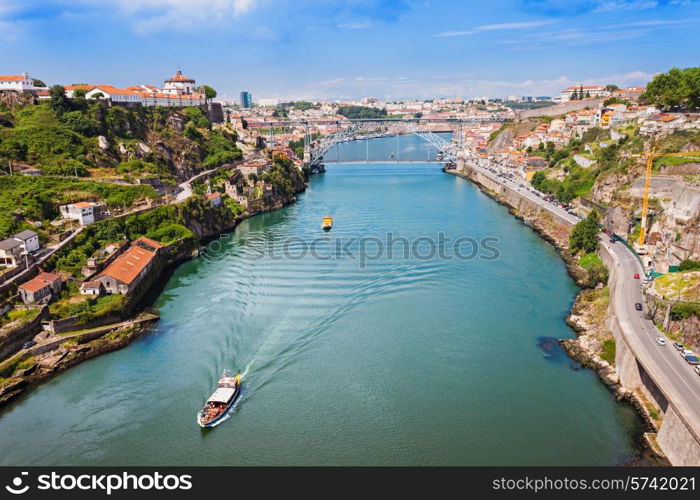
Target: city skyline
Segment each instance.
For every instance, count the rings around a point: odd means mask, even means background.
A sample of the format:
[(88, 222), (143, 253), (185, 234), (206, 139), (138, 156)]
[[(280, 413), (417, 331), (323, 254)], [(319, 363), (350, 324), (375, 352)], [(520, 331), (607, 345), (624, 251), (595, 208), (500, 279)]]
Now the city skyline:
[(240, 90), (250, 91), (255, 98), (312, 99), (357, 99), (368, 95), (386, 100), (517, 95), (557, 95), (563, 88), (578, 83), (593, 84), (644, 85), (654, 73), (691, 65), (698, 45), (694, 32), (700, 23), (700, 6), (697, 1), (599, 0), (593, 2), (546, 0), (500, 0), (485, 10), (481, 1), (464, 6), (456, 2), (352, 1), (339, 6), (327, 1), (221, 0), (208, 1), (154, 0), (140, 1), (42, 0), (30, 6), (11, 0), (0, 5), (0, 43), (6, 55), (4, 73), (26, 72), (49, 83), (107, 83), (119, 86), (159, 82), (180, 68), (188, 75), (217, 89), (221, 98), (237, 100)]

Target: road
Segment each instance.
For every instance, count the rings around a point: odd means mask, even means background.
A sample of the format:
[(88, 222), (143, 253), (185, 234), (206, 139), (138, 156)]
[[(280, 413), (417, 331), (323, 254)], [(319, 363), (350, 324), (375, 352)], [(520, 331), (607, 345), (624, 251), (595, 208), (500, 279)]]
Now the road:
[(684, 420), (689, 425), (696, 437), (700, 438), (700, 377), (694, 372), (693, 367), (686, 362), (668, 339), (666, 345), (660, 346), (655, 339), (664, 336), (646, 316), (645, 311), (635, 311), (634, 303), (644, 303), (642, 296), (642, 283), (633, 277), (636, 272), (643, 276), (643, 268), (636, 256), (624, 245), (618, 242), (612, 244), (604, 239), (602, 244), (612, 256), (616, 267), (612, 269), (611, 308), (620, 326), (620, 332), (624, 337), (628, 346), (649, 375)]
[[(644, 270), (637, 256), (626, 246), (620, 242), (610, 243), (609, 238), (601, 237), (601, 245), (610, 253), (615, 266), (611, 271), (611, 310), (620, 327), (620, 332), (624, 337), (628, 346), (649, 375), (700, 441), (700, 377), (694, 371), (693, 366), (688, 364), (667, 338), (666, 345), (659, 345), (655, 338), (664, 336), (646, 315), (646, 311), (636, 311), (635, 302), (644, 304), (641, 279), (634, 279), (634, 273), (644, 276)], [(558, 206), (542, 199), (525, 187), (520, 187), (520, 183), (498, 176), (498, 167), (492, 170), (471, 164), (471, 167), (495, 181), (516, 190), (533, 202), (573, 224), (579, 221), (579, 217), (569, 214)]]

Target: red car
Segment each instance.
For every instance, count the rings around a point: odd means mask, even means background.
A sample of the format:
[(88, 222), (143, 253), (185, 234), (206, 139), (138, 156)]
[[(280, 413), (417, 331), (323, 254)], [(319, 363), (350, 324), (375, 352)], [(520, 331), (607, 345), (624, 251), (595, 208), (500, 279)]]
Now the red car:
[(634, 279), (639, 279), (640, 277), (639, 273), (635, 273), (634, 275)]

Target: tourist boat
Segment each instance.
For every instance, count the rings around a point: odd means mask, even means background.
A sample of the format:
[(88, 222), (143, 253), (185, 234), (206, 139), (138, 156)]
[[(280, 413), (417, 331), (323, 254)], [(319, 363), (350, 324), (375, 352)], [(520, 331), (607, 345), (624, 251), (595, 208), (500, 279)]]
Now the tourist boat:
[(395, 156), (392, 152), (389, 156), (389, 159), (393, 159)]
[(328, 231), (332, 228), (333, 224), (333, 218), (329, 216), (327, 216), (323, 218), (322, 224), (322, 228), (324, 231)]
[(229, 370), (224, 370), (222, 375), (217, 384), (216, 390), (208, 399), (204, 407), (198, 414), (197, 420), (200, 427), (205, 428), (213, 427), (222, 421), (237, 398), (240, 392), (240, 370), (233, 377)]

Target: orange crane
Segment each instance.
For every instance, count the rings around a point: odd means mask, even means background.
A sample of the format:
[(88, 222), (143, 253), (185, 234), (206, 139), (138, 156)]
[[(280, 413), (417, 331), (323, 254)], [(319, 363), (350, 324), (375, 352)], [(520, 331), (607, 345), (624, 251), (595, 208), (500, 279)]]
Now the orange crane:
[(677, 157), (683, 157), (700, 161), (700, 152), (672, 153), (656, 153), (653, 145), (650, 150), (642, 154), (622, 155), (626, 157), (636, 157), (645, 158), (646, 162), (646, 168), (644, 190), (642, 203), (641, 222), (641, 226), (639, 236), (637, 243), (640, 247), (644, 247), (645, 243), (647, 219), (648, 213), (649, 195), (654, 159), (660, 157), (672, 156)]

